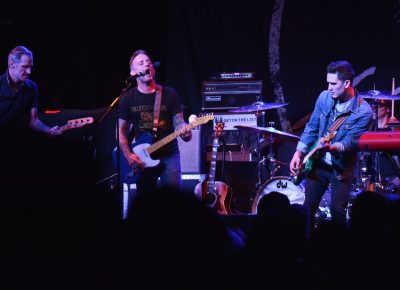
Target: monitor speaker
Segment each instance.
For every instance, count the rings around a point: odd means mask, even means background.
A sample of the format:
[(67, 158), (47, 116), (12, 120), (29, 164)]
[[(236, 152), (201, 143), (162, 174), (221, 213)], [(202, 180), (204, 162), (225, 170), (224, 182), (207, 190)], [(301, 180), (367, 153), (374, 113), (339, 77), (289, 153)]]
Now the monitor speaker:
[(178, 138), (178, 143), (180, 152), (181, 166), (181, 170), (182, 174), (188, 173), (192, 173), (199, 174), (201, 170), (201, 130), (199, 127), (192, 129), (192, 139), (188, 142), (183, 141), (181, 138)]

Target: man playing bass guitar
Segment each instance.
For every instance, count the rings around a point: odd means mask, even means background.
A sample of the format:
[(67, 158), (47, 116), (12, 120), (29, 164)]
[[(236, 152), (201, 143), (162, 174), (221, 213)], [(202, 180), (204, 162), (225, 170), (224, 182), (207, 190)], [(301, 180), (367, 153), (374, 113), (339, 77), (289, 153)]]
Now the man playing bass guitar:
[(357, 159), (357, 152), (353, 151), (351, 147), (352, 138), (357, 134), (367, 131), (372, 119), (372, 110), (369, 104), (359, 97), (352, 83), (355, 73), (351, 64), (346, 61), (333, 61), (327, 67), (327, 77), (328, 89), (321, 92), (317, 100), (312, 114), (302, 134), (293, 157), (290, 163), (290, 171), (295, 177), (295, 183), (299, 184), (303, 177), (307, 177), (305, 187), (305, 200), (304, 205), (309, 212), (311, 230), (315, 223), (315, 215), (322, 197), (330, 183), (331, 186), (331, 208), (332, 220), (342, 223), (346, 223), (346, 209), (353, 180), (355, 167)]

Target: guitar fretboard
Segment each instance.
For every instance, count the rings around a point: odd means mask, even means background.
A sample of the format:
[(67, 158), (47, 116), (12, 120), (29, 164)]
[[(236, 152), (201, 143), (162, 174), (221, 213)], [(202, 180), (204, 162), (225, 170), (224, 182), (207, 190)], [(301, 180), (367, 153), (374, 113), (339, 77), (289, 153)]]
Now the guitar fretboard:
[(88, 118), (84, 118), (67, 121), (69, 122), (67, 124), (60, 127), (60, 130), (63, 132), (67, 130), (80, 127), (86, 124), (90, 124), (93, 123), (93, 118), (91, 117), (86, 117)]
[(215, 186), (215, 180), (216, 164), (217, 154), (219, 145), (218, 141), (218, 137), (217, 137), (213, 139), (212, 154), (212, 156), (210, 166), (210, 171), (208, 180), (209, 180), (208, 184), (209, 188), (209, 191), (213, 189)]
[[(154, 152), (167, 144), (175, 139), (180, 135), (179, 131), (176, 131), (158, 141), (147, 148), (147, 152), (150, 154)], [(195, 126), (191, 124), (186, 125), (186, 129), (191, 129)]]
[[(179, 131), (175, 131), (169, 135), (151, 145), (152, 146), (147, 147), (146, 149), (149, 154), (151, 154), (162, 147), (175, 139), (180, 135)], [(186, 125), (185, 128), (188, 130), (193, 128), (201, 124), (204, 124), (213, 119), (214, 119), (214, 115), (208, 115), (210, 116), (206, 116), (198, 118), (194, 121)]]

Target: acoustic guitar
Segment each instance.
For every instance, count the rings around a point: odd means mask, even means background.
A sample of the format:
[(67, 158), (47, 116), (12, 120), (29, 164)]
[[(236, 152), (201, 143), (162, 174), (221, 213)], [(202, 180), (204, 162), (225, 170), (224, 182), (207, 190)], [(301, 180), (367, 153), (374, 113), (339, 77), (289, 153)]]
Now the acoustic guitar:
[(214, 208), (218, 213), (223, 214), (227, 214), (231, 212), (229, 204), (228, 195), (228, 191), (229, 187), (223, 182), (219, 181), (215, 181), (216, 163), (217, 159), (217, 155), (219, 144), (219, 139), (223, 134), (224, 125), (226, 125), (221, 121), (217, 121), (214, 130), (214, 135), (212, 149), (212, 156), (210, 166), (210, 171), (208, 177), (201, 182), (196, 185), (195, 190), (195, 194), (203, 203), (209, 207)]

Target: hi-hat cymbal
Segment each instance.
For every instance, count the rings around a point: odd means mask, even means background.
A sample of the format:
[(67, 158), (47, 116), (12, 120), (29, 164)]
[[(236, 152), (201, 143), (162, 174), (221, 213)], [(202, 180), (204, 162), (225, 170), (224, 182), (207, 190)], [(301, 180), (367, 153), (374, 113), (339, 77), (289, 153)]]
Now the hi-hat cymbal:
[(251, 104), (252, 105), (245, 106), (230, 110), (229, 112), (245, 113), (246, 112), (255, 112), (282, 107), (287, 105), (289, 103), (267, 103), (260, 101), (259, 101)]
[(385, 93), (381, 91), (375, 90), (371, 90), (367, 92), (361, 92), (360, 91), (359, 96), (365, 99), (371, 99), (388, 100), (400, 100), (400, 96), (396, 96)]
[(278, 130), (272, 127), (262, 127), (252, 126), (240, 125), (236, 125), (233, 127), (240, 129), (256, 133), (257, 134), (263, 134), (264, 139), (268, 141), (268, 138), (276, 139), (284, 141), (296, 142), (300, 140), (300, 137), (292, 134), (281, 131)]

